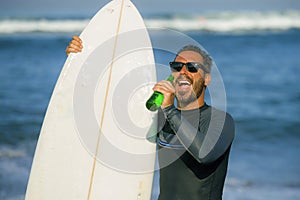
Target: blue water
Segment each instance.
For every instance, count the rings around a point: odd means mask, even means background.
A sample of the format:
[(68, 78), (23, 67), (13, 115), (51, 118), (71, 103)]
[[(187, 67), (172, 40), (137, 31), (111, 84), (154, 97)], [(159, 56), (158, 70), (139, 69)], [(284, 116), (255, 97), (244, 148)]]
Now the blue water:
[[(293, 200), (300, 199), (300, 135), (299, 131), (300, 121), (300, 88), (299, 84), (300, 64), (299, 54), (300, 44), (300, 29), (290, 29), (283, 31), (261, 31), (249, 33), (215, 33), (190, 31), (185, 33), (200, 43), (213, 57), (220, 71), (225, 84), (227, 99), (227, 111), (232, 114), (236, 122), (236, 137), (232, 149), (224, 194), (224, 200), (264, 200), (268, 199), (279, 200)], [(11, 35), (4, 34), (0, 35), (0, 61), (1, 65), (0, 80), (0, 199), (23, 199), (25, 192), (35, 147), (41, 126), (53, 88), (66, 58), (64, 51), (72, 34), (62, 34), (32, 33), (20, 34), (16, 33)], [(157, 60), (165, 60), (158, 53)]]

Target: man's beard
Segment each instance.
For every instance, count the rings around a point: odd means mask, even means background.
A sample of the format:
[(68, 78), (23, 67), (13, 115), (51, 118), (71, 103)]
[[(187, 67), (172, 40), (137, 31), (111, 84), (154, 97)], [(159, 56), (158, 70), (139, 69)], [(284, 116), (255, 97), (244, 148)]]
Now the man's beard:
[[(180, 80), (187, 80), (191, 83), (193, 90), (191, 91), (189, 90), (188, 92), (184, 91), (180, 91), (176, 90), (175, 93), (178, 105), (180, 105), (180, 107), (184, 107), (195, 101), (200, 97), (205, 86), (204, 85), (204, 79), (202, 78), (194, 82), (192, 79), (186, 76), (182, 75), (181, 75), (177, 78), (176, 82)], [(191, 94), (186, 94), (189, 93)], [(178, 84), (177, 82), (176, 84)]]

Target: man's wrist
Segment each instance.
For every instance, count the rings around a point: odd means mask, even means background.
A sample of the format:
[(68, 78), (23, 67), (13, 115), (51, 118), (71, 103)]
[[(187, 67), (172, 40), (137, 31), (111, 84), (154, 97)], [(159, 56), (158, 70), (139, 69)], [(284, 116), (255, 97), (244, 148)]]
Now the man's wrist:
[(171, 114), (176, 110), (176, 108), (173, 104), (171, 105), (170, 105), (164, 108), (161, 108), (164, 114), (167, 119), (169, 118), (169, 119), (175, 114)]

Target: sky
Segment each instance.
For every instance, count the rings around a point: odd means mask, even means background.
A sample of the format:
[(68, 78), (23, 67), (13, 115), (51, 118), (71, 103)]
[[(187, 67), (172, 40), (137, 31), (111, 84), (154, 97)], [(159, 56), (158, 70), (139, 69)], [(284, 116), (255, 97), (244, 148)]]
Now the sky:
[[(138, 8), (142, 15), (161, 13), (197, 13), (213, 11), (228, 10), (282, 10), (295, 9), (300, 10), (300, 0), (132, 0), (136, 7)], [(74, 15), (72, 16), (92, 15), (96, 13), (100, 8), (106, 4), (110, 0), (0, 0), (0, 13), (10, 15), (24, 15), (28, 14), (43, 15)]]

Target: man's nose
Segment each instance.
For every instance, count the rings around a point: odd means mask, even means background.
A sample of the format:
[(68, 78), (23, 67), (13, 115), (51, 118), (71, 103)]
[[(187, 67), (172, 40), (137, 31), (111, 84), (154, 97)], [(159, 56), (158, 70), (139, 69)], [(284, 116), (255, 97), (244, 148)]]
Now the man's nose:
[(188, 71), (186, 67), (186, 65), (185, 63), (180, 71), (180, 74), (184, 74), (188, 73)]

